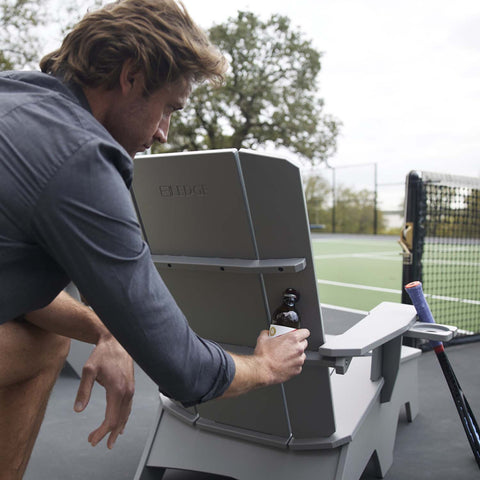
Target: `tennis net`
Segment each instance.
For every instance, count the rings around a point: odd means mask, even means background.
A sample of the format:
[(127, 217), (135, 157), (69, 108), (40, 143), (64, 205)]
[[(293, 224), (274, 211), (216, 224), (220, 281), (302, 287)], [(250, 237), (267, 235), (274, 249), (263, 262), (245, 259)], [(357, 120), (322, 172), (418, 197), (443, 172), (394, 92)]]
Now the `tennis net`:
[[(407, 176), (406, 187), (405, 222), (400, 241), (404, 251), (403, 259), (403, 285), (415, 280), (421, 280), (430, 307), (437, 322), (457, 326), (461, 337), (480, 335), (480, 179), (467, 177), (428, 172), (413, 171)], [(403, 288), (402, 303), (411, 303)]]

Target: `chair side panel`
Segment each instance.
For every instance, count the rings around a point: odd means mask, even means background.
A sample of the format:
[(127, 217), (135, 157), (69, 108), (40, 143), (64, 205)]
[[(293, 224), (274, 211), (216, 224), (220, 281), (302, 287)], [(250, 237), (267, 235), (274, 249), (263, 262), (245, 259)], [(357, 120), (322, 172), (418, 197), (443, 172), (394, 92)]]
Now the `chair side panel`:
[(324, 341), (324, 336), (313, 261), (311, 252), (310, 235), (301, 179), (299, 169), (286, 160), (241, 150), (240, 158), (258, 251), (261, 259), (272, 258), (305, 257), (307, 264), (305, 270), (295, 274), (277, 275), (264, 275), (265, 283), (270, 310), (273, 311), (281, 302), (283, 291), (290, 286), (300, 292), (301, 298), (297, 305), (302, 321), (302, 325), (310, 330), (309, 349), (316, 350)]
[[(283, 290), (289, 286), (299, 290), (301, 297), (297, 307), (303, 326), (310, 330), (309, 349), (315, 351), (324, 343), (324, 334), (311, 248), (309, 226), (299, 169), (286, 160), (241, 150), (240, 159), (255, 235), (257, 247), (260, 258), (304, 257), (308, 266), (302, 271), (294, 274), (278, 275), (263, 275), (270, 312), (280, 304)], [(297, 438), (308, 438), (330, 436), (335, 430), (335, 421), (328, 368), (311, 365), (305, 365), (303, 373), (285, 384), (286, 397), (293, 435)]]

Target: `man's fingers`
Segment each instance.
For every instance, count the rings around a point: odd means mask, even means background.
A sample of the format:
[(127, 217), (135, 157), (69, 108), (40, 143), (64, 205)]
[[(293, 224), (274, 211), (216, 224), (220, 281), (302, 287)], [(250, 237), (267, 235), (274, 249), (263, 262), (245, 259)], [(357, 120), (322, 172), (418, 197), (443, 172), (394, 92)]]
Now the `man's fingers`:
[(133, 398), (133, 392), (128, 390), (122, 393), (109, 391), (107, 389), (107, 402), (105, 414), (105, 418), (101, 426), (89, 434), (88, 440), (92, 446), (96, 446), (104, 437), (110, 433), (107, 443), (109, 449), (113, 448), (115, 442), (118, 437), (124, 430), (130, 414), (131, 413)]
[(87, 366), (85, 366), (82, 371), (82, 376), (78, 390), (74, 406), (74, 410), (77, 412), (80, 412), (84, 410), (88, 404), (91, 394), (92, 389), (95, 381), (96, 374)]
[(108, 439), (107, 444), (108, 449), (112, 449), (116, 440), (120, 434), (123, 434), (127, 422), (132, 409), (133, 398), (125, 397), (122, 407), (122, 410), (120, 414), (119, 423), (117, 427), (113, 430)]
[(121, 426), (120, 430), (120, 434), (123, 434), (128, 420), (132, 410), (133, 400), (133, 396), (127, 401), (126, 402), (124, 416), (124, 420)]
[(300, 340), (304, 340), (308, 338), (310, 336), (310, 332), (309, 330), (305, 328), (301, 328), (301, 329), (296, 330), (296, 334), (298, 339)]
[(255, 354), (262, 358), (262, 364), (267, 370), (269, 379), (266, 381), (271, 384), (284, 382), (301, 373), (306, 359), (305, 351), (308, 346), (308, 339), (310, 332), (308, 329), (302, 328), (297, 330), (274, 337), (268, 337), (265, 331), (262, 331), (258, 338)]
[(110, 433), (107, 443), (107, 448), (112, 449), (117, 438), (122, 432), (124, 428), (125, 424), (120, 425), (116, 428), (113, 429), (107, 421), (104, 421), (101, 426), (92, 432), (90, 434), (88, 438), (89, 443), (94, 447), (99, 443)]
[(91, 439), (89, 438), (90, 443), (94, 446), (98, 444), (109, 432), (113, 432), (121, 426), (123, 422), (123, 418), (121, 419), (121, 409), (122, 399), (118, 395), (107, 390), (106, 395), (106, 403), (105, 418), (101, 426), (91, 434)]
[[(113, 427), (106, 418), (101, 425), (97, 429), (90, 433), (88, 438), (89, 444), (90, 442), (93, 447), (102, 441), (105, 436), (112, 432), (112, 434), (118, 430)], [(118, 432), (113, 442), (112, 446), (118, 434)], [(110, 449), (112, 447), (108, 445)]]
[(117, 429), (111, 433), (107, 441), (107, 447), (110, 449), (112, 449), (120, 433), (120, 430)]
[(122, 403), (122, 407), (119, 418), (119, 424), (111, 434), (108, 440), (107, 445), (110, 450), (113, 446), (118, 436), (124, 432), (126, 425), (132, 409), (133, 399), (133, 395), (126, 394)]

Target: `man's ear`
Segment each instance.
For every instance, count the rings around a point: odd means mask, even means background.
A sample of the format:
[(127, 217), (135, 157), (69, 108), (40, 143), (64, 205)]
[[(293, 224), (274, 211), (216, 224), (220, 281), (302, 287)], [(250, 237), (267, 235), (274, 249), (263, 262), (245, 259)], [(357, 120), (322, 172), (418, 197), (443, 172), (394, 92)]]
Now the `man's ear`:
[(127, 94), (131, 92), (135, 87), (138, 88), (141, 86), (136, 84), (142, 81), (143, 77), (139, 72), (133, 69), (133, 60), (128, 58), (123, 64), (122, 69), (120, 73), (119, 80), (119, 84), (122, 94)]

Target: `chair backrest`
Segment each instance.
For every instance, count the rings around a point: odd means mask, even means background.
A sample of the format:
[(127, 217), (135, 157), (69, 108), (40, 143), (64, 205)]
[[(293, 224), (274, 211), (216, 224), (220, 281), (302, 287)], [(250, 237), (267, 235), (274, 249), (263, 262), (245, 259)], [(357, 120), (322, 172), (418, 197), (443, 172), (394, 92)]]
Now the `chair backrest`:
[[(325, 342), (310, 243), (310, 238), (302, 185), (299, 169), (286, 160), (245, 150), (217, 150), (201, 152), (140, 156), (135, 159), (133, 196), (144, 234), (159, 272), (195, 331), (200, 335), (225, 345), (254, 348), (259, 331), (268, 327), (272, 311), (280, 304), (284, 289), (292, 287), (300, 292), (301, 298), (297, 306), (303, 326), (310, 329), (309, 349), (314, 351)], [(202, 419), (284, 439), (289, 437), (304, 438), (329, 436), (335, 429), (328, 368), (307, 364), (302, 374), (284, 385), (256, 391), (235, 399), (209, 402), (197, 408)]]

